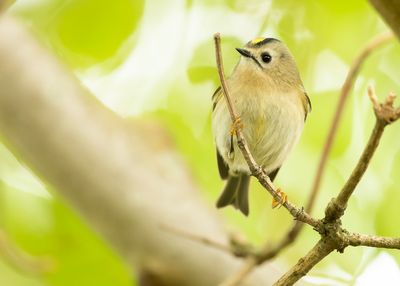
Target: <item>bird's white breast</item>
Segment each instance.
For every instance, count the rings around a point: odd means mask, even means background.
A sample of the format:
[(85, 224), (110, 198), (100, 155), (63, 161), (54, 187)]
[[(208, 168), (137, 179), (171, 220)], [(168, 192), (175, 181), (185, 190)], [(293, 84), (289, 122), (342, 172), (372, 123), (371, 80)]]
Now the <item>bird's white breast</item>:
[[(298, 90), (288, 91), (280, 91), (269, 88), (254, 88), (254, 86), (247, 84), (238, 85), (230, 84), (230, 90), (231, 96), (236, 113), (239, 115), (244, 126), (242, 130), (255, 160), (268, 173), (281, 166), (283, 162), (292, 148), (297, 142), (303, 128), (304, 122), (305, 112), (299, 95)], [(229, 166), (231, 172), (235, 173), (242, 172), (250, 173), (248, 166), (236, 144), (236, 138), (234, 138), (234, 153), (230, 155), (231, 143), (231, 134), (230, 134), (232, 123), (225, 99), (221, 98), (218, 102), (213, 113), (212, 126), (216, 144), (219, 152)]]

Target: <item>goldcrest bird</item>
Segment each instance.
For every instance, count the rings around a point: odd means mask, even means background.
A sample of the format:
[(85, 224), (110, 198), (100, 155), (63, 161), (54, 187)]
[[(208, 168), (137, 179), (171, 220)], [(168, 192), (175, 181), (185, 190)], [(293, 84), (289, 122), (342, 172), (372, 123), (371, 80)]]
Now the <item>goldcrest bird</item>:
[[(283, 162), (300, 137), (307, 115), (311, 110), (311, 102), (304, 89), (294, 58), (284, 43), (274, 38), (257, 38), (247, 43), (243, 48), (236, 49), (241, 55), (240, 59), (227, 81), (232, 103), (242, 125), (242, 133), (255, 160), (264, 170), (273, 181)], [(213, 95), (212, 129), (214, 134), (217, 152), (217, 160), (220, 177), (227, 182), (216, 204), (218, 208), (224, 207), (231, 204), (245, 215), (249, 215), (248, 192), (251, 172), (237, 145), (237, 141), (232, 131), (232, 122), (226, 101), (220, 86)]]

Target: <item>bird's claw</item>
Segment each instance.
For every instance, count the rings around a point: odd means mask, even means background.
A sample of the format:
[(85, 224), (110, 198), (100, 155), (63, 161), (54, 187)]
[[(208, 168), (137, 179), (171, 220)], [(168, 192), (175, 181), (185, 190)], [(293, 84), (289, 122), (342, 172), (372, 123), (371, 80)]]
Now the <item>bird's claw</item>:
[(288, 197), (287, 194), (280, 190), (282, 189), (278, 188), (277, 193), (279, 195), (280, 199), (279, 201), (275, 200), (275, 198), (272, 199), (272, 207), (273, 209), (277, 207), (278, 206), (280, 207), (288, 201)]
[(241, 118), (239, 117), (238, 116), (232, 124), (230, 132), (231, 136), (236, 135), (236, 134), (238, 130), (242, 130), (244, 126), (245, 125), (241, 122)]

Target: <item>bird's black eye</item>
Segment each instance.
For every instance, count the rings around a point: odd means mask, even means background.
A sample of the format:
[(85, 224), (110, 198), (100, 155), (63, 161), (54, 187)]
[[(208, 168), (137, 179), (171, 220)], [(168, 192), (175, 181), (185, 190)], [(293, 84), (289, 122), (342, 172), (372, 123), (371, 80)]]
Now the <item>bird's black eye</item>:
[(270, 63), (272, 59), (272, 57), (269, 53), (265, 52), (266, 53), (262, 53), (261, 56), (262, 61), (266, 63)]

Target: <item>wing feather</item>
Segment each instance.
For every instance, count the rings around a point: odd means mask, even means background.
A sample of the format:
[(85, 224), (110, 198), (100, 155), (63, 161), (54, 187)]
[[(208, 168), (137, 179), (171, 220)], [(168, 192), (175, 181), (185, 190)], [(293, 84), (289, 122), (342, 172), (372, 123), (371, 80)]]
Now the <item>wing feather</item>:
[(219, 173), (221, 178), (222, 179), (224, 180), (228, 178), (229, 174), (229, 168), (220, 154), (218, 150), (216, 150), (217, 156), (217, 160)]
[(214, 111), (216, 106), (218, 102), (222, 96), (223, 95), (223, 91), (222, 91), (221, 87), (218, 87), (214, 93), (212, 97), (212, 103), (213, 103), (212, 107), (212, 111)]
[(308, 113), (310, 113), (312, 109), (311, 101), (309, 97), (305, 91), (303, 94), (302, 101), (305, 113), (304, 120), (305, 121), (307, 117)]

